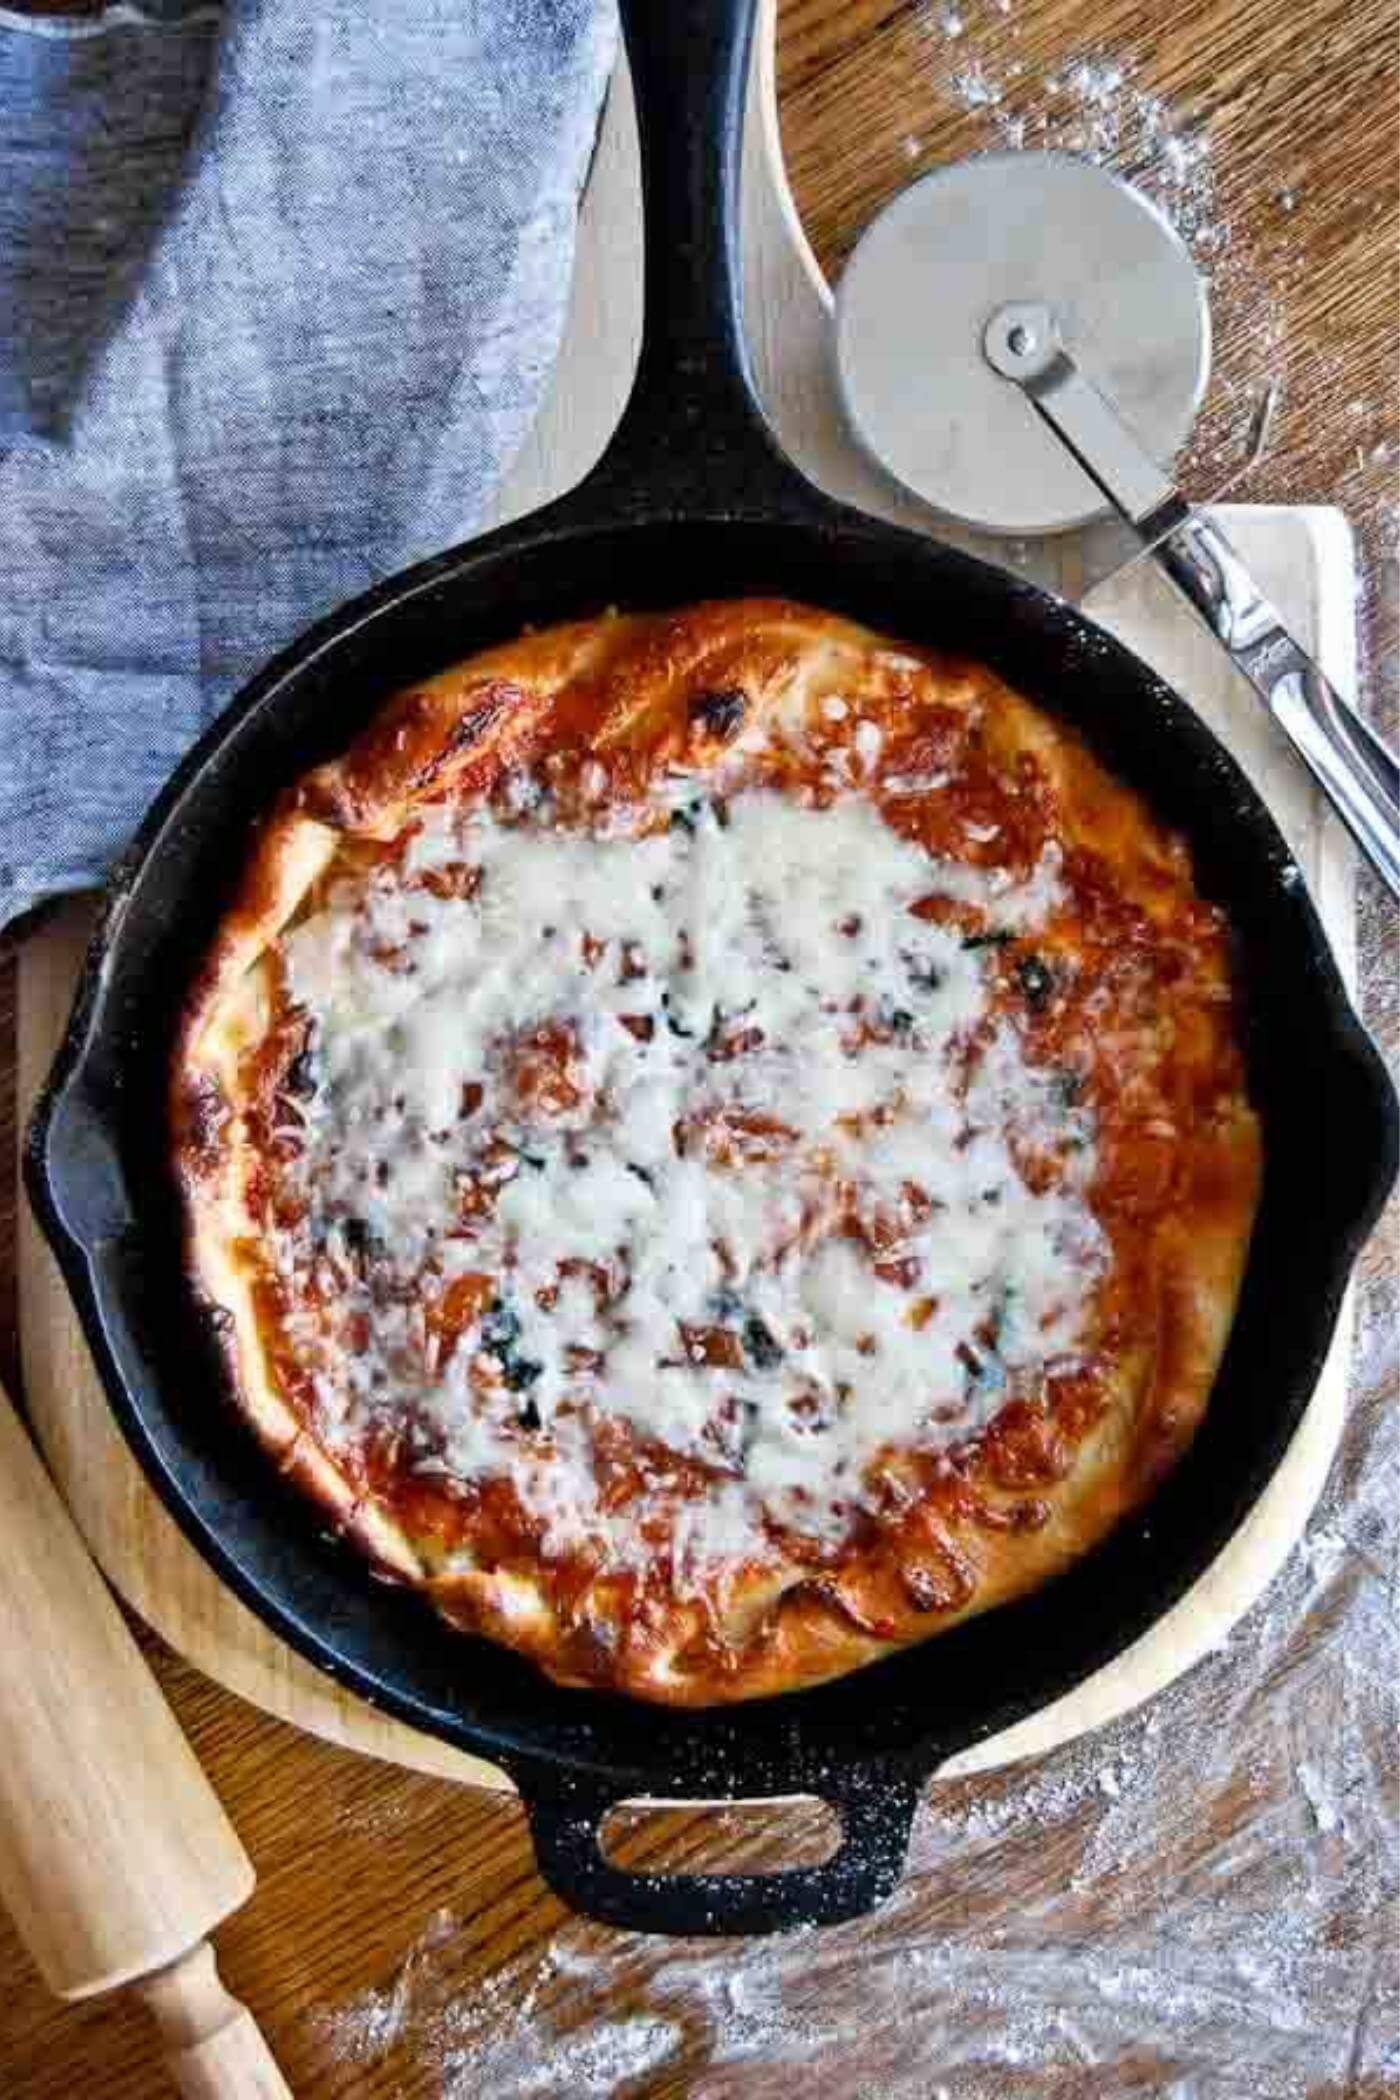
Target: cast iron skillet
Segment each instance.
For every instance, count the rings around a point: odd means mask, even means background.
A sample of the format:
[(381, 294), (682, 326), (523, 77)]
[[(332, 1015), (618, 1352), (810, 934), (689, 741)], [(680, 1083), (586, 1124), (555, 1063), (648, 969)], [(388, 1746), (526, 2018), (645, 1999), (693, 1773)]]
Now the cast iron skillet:
[[(778, 453), (754, 400), (740, 343), (736, 260), (737, 153), (749, 31), (749, 0), (627, 0), (623, 8), (641, 120), (647, 226), (645, 334), (636, 388), (611, 450), (579, 489), (534, 517), (398, 576), (319, 625), (253, 680), (176, 772), (114, 879), (66, 1041), (30, 1134), (28, 1177), (122, 1427), (158, 1491), (195, 1544), (242, 1599), (297, 1650), (373, 1703), (505, 1767), (523, 1794), (543, 1876), (576, 1909), (631, 1927), (669, 1932), (753, 1932), (862, 1914), (896, 1885), (921, 1779), (952, 1753), (1059, 1697), (1138, 1638), (1217, 1556), (1275, 1470), (1319, 1373), (1347, 1273), (1396, 1171), (1396, 1106), (1377, 1056), (1350, 1010), (1312, 905), (1273, 821), (1235, 764), (1184, 704), (1131, 655), (1065, 605), (994, 568), (838, 505), (812, 489)], [(768, 591), (791, 594), (905, 636), (967, 651), (1084, 732), (1109, 765), (1191, 840), (1202, 886), (1231, 914), (1247, 996), (1250, 1080), (1267, 1135), (1262, 1205), (1237, 1319), (1200, 1438), (1148, 1509), (1053, 1586), (829, 1687), (710, 1713), (672, 1713), (607, 1695), (556, 1688), (513, 1654), (444, 1630), (418, 1599), (377, 1582), (278, 1481), (228, 1405), (182, 1276), (163, 1101), (173, 1022), (260, 815), (283, 784), (344, 747), (390, 691), (534, 624), (597, 611)], [(829, 1862), (769, 1876), (633, 1877), (603, 1860), (597, 1827), (621, 1799), (819, 1793), (839, 1809), (845, 1840)]]

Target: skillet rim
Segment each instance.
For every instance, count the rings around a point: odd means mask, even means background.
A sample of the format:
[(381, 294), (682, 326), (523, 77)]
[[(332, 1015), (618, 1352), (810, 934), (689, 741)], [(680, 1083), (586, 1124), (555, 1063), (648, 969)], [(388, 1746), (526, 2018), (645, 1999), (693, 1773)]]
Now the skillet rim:
[[(575, 498), (392, 578), (321, 621), (256, 675), (189, 752), (157, 798), (113, 877), (87, 956), (66, 1036), (30, 1126), (24, 1165), (30, 1192), (68, 1283), (118, 1422), (162, 1500), (222, 1580), (281, 1637), (318, 1666), (387, 1711), (518, 1772), (540, 1763), (552, 1773), (583, 1772), (617, 1782), (618, 1791), (673, 1792), (703, 1777), (736, 1781), (743, 1792), (788, 1792), (818, 1771), (831, 1788), (831, 1759), (804, 1739), (804, 1708), (823, 1707), (823, 1687), (724, 1710), (720, 1730), (667, 1714), (663, 1737), (690, 1733), (702, 1739), (696, 1758), (645, 1760), (608, 1754), (606, 1718), (594, 1713), (562, 1742), (521, 1742), (518, 1731), (499, 1733), (480, 1715), (435, 1708), (387, 1671), (371, 1671), (296, 1609), (263, 1568), (252, 1572), (205, 1520), (147, 1417), (164, 1409), (158, 1370), (154, 1396), (133, 1390), (110, 1330), (121, 1317), (121, 1282), (99, 1272), (99, 1245), (74, 1223), (74, 1192), (55, 1127), (76, 1102), (110, 1146), (116, 1140), (89, 1096), (94, 1073), (111, 1081), (112, 1049), (104, 1038), (104, 999), (150, 864), (245, 727), (291, 705), (289, 697), (335, 651), (439, 588), (489, 584), (489, 571), (527, 546), (556, 560), (573, 545), (670, 527), (692, 532), (752, 529), (883, 548), (1015, 605), (1138, 686), (1154, 720), (1147, 739), (1171, 739), (1217, 775), (1260, 864), (1267, 861), (1295, 915), (1294, 937), (1312, 978), (1310, 995), (1338, 1074), (1367, 1094), (1377, 1142), (1374, 1164), (1331, 1248), (1290, 1399), (1232, 1495), (1236, 1510), (1218, 1539), (1208, 1527), (1200, 1551), (1179, 1562), (1132, 1614), (1118, 1614), (1099, 1645), (1081, 1653), (1068, 1672), (1041, 1664), (1023, 1684), (982, 1703), (976, 1721), (887, 1745), (861, 1745), (863, 1758), (928, 1771), (950, 1754), (1073, 1688), (1159, 1618), (1214, 1560), (1276, 1469), (1309, 1399), (1352, 1264), (1394, 1178), (1398, 1120), (1383, 1066), (1347, 997), (1319, 920), (1271, 815), (1231, 756), (1182, 699), (1134, 655), (1063, 602), (968, 556), (813, 493), (803, 506), (727, 507), (708, 516), (645, 507), (621, 518), (585, 520)], [(755, 1756), (743, 1747), (750, 1715), (786, 1709), (779, 1742)], [(845, 1679), (870, 1686), (878, 1673), (944, 1650), (952, 1634)], [(548, 1699), (628, 1707), (657, 1719), (653, 1706), (549, 1686)], [(1121, 1531), (1151, 1530), (1157, 1496)], [(1020, 1612), (1011, 1604), (968, 1631)], [(1032, 695), (1075, 723), (1074, 709)]]

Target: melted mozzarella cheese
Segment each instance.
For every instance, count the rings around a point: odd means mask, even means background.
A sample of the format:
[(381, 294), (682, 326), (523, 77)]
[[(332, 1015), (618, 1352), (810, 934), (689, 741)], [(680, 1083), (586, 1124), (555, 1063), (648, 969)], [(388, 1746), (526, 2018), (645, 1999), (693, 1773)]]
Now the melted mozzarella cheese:
[[(766, 1518), (830, 1541), (846, 1535), (882, 1449), (963, 1442), (993, 1418), (1014, 1382), (1074, 1349), (1105, 1250), (1086, 1198), (1093, 1130), (1025, 1059), (1012, 1024), (988, 1019), (985, 952), (912, 911), (931, 894), (977, 905), (1005, 929), (1041, 924), (1060, 895), (1053, 853), (1024, 881), (932, 859), (853, 793), (822, 809), (759, 790), (713, 805), (673, 780), (652, 808), (589, 830), (554, 824), (547, 803), (519, 795), (507, 821), (485, 808), (431, 811), (399, 865), (341, 881), (284, 942), (291, 996), (310, 1015), (317, 1080), (295, 1173), (308, 1210), (278, 1249), (288, 1274), (327, 1263), (343, 1317), (334, 1337), (300, 1324), (330, 1437), (355, 1435), (370, 1417), (400, 1421), (426, 1467), (467, 1483), (505, 1474), (553, 1551), (584, 1543), (624, 1562), (666, 1481), (666, 1453), (710, 1469), (689, 1479), (683, 1518), (667, 1503), (675, 1574), (769, 1553)], [(599, 1493), (593, 1434), (609, 1415), (648, 1441), (642, 1495), (609, 1512)], [(489, 1297), (445, 1347), (434, 1311), (470, 1275), (491, 1279)], [(1033, 1192), (1016, 1167), (1017, 1140), (1057, 1152), (1063, 1169), (1049, 1191)], [(533, 1091), (522, 1076), (543, 1045), (564, 1085)]]

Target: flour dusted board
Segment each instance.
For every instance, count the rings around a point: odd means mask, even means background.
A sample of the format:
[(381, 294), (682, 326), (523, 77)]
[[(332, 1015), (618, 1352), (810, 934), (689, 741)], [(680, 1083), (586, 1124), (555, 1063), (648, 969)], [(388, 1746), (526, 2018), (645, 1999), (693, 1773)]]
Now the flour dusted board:
[[(508, 1784), (498, 1769), (387, 1720), (294, 1656), (228, 1593), (189, 1546), (145, 1483), (110, 1417), (49, 1254), (26, 1217), (21, 1250), (21, 1326), (28, 1405), (54, 1471), (93, 1550), (120, 1592), (170, 1644), (213, 1677), (266, 1709), (331, 1740), (423, 1770), (502, 1789)], [(828, 297), (794, 214), (777, 151), (771, 7), (765, 6), (758, 41), (746, 160), (745, 244), (752, 351), (763, 396), (790, 452), (832, 492), (910, 523), (920, 519), (847, 444), (836, 410), (828, 358)], [(501, 499), (501, 516), (520, 515), (577, 480), (599, 454), (627, 391), (639, 324), (640, 240), (630, 98), (622, 80), (610, 103), (584, 213), (573, 312), (549, 400)], [(1327, 1472), (1342, 1417), (1346, 1340), (1342, 1334), (1284, 1466), (1241, 1534), (1187, 1599), (1131, 1651), (1064, 1700), (955, 1761), (950, 1770), (971, 1771), (1037, 1752), (1108, 1720), (1185, 1670), (1252, 1602), (1295, 1540)], [(1096, 615), (1173, 680), (1240, 755), (1297, 849), (1346, 971), (1351, 969), (1350, 851), (1261, 714), (1154, 570), (1143, 564), (1089, 601)], [(1345, 688), (1352, 676), (1352, 562), (1345, 524), (1333, 511), (1236, 510), (1228, 523), (1245, 556)], [(61, 1032), (91, 914), (73, 905), (21, 955), (21, 1089), (31, 1099)], [(1094, 573), (1097, 549), (1066, 541), (1047, 548), (1033, 566), (1045, 581), (1077, 596), (1083, 570)]]

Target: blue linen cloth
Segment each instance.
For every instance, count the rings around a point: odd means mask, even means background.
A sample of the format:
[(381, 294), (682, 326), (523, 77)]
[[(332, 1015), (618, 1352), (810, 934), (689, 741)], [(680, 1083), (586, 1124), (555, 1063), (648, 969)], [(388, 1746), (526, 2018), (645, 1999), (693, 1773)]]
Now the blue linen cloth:
[(472, 529), (532, 421), (563, 327), (577, 206), (616, 38), (609, 0), (232, 0), (226, 9), (145, 3), (84, 20), (22, 17), (0, 8), (0, 926), (48, 894), (96, 882), (185, 746), (257, 664), (336, 602)]

